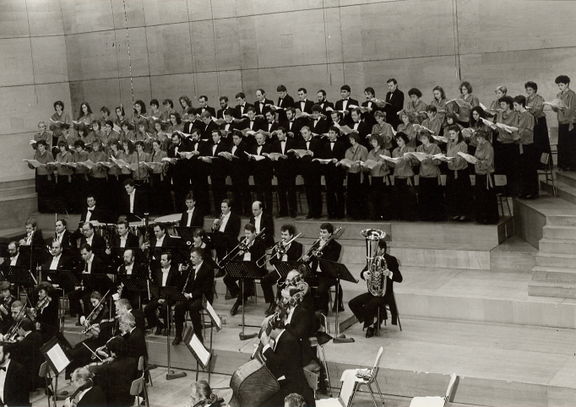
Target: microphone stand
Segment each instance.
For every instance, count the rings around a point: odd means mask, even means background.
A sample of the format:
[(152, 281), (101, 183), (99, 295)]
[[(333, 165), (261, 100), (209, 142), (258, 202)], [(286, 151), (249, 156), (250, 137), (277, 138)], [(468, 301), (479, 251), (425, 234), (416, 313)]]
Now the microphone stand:
[(166, 319), (167, 325), (166, 329), (167, 329), (166, 341), (167, 349), (167, 362), (168, 366), (167, 367), (166, 380), (171, 380), (186, 377), (188, 373), (184, 372), (176, 372), (172, 370), (171, 363), (171, 354), (170, 331), (170, 316), (171, 306), (167, 301), (166, 306)]

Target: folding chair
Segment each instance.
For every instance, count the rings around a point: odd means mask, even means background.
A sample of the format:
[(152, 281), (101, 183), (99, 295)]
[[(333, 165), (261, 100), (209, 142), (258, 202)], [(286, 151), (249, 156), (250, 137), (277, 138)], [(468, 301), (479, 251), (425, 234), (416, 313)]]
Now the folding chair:
[(554, 175), (553, 166), (552, 154), (542, 153), (540, 159), (540, 163), (544, 165), (544, 169), (538, 171), (538, 175), (544, 175), (544, 180), (546, 184), (550, 185), (552, 189), (553, 195), (555, 198), (557, 195), (557, 189), (555, 183), (555, 179)]
[(410, 407), (444, 407), (446, 404), (446, 402), (453, 402), (458, 385), (459, 381), (459, 376), (453, 373), (451, 375), (449, 384), (447, 388), (445, 396), (443, 397), (435, 396), (437, 397), (415, 397), (411, 399)]
[(147, 390), (146, 379), (146, 373), (144, 357), (140, 356), (138, 360), (138, 371), (141, 372), (140, 377), (132, 381), (130, 392), (131, 395), (136, 397), (137, 405), (140, 405), (141, 401), (142, 394), (144, 395), (144, 399), (147, 407), (149, 407), (149, 398)]
[(500, 174), (494, 174), (494, 181), (497, 199), (499, 210), (500, 216), (512, 216), (512, 213), (507, 194), (506, 190), (507, 184), (507, 179), (506, 175)]

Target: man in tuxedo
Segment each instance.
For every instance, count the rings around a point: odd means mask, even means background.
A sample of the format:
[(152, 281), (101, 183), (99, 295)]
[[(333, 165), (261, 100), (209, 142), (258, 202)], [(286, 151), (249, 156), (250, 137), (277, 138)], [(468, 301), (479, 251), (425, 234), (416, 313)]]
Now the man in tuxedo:
[(294, 99), (288, 94), (287, 89), (285, 85), (282, 84), (277, 86), (278, 99), (277, 106), (281, 108), (277, 113), (277, 120), (280, 122), (284, 122), (286, 119), (286, 114), (285, 109), (289, 107), (294, 107)]
[(200, 118), (200, 113), (201, 113), (200, 109), (192, 108), (194, 107), (190, 107), (186, 109), (185, 119), (183, 123), (183, 127), (182, 132), (186, 134), (191, 134), (194, 129), (200, 129), (203, 127)]
[(24, 318), (21, 323), (18, 334), (22, 339), (14, 344), (14, 348), (12, 352), (12, 360), (13, 360), (21, 364), (26, 374), (30, 381), (31, 389), (35, 389), (43, 384), (38, 375), (40, 364), (42, 363), (43, 359), (40, 349), (43, 344), (41, 333), (36, 331), (34, 322), (27, 318)]
[(186, 311), (188, 311), (191, 319), (194, 332), (199, 339), (203, 341), (201, 317), (201, 311), (203, 308), (203, 301), (204, 297), (209, 303), (213, 303), (214, 271), (204, 260), (204, 251), (199, 248), (193, 248), (190, 253), (190, 267), (184, 280), (183, 291), (186, 301), (179, 302), (175, 307), (175, 324), (176, 332), (173, 345), (178, 345), (182, 340), (182, 335), (184, 319)]
[(60, 244), (62, 248), (65, 252), (70, 252), (75, 245), (75, 243), (71, 233), (67, 229), (67, 221), (64, 219), (58, 219), (55, 223), (55, 229), (54, 240), (57, 240)]
[(262, 239), (267, 248), (272, 246), (274, 243), (274, 233), (275, 233), (273, 216), (268, 213), (265, 213), (263, 205), (261, 201), (254, 201), (251, 208), (252, 214), (249, 220), (249, 223), (255, 226), (256, 233), (259, 233), (263, 230), (265, 230)]
[[(387, 319), (385, 304), (390, 306), (392, 317), (392, 323), (396, 325), (398, 313), (395, 301), (393, 288), (394, 282), (401, 283), (403, 278), (399, 269), (399, 264), (396, 258), (386, 253), (387, 247), (385, 240), (381, 239), (378, 243), (378, 250), (375, 261), (375, 267), (380, 269), (386, 279), (386, 289), (383, 296), (377, 297), (368, 292), (360, 295), (352, 299), (349, 303), (350, 308), (359, 321), (364, 323), (364, 329), (367, 329), (366, 337), (372, 337), (383, 319)], [(361, 278), (364, 280), (371, 278), (371, 272), (377, 271), (375, 269), (369, 270), (365, 268), (361, 273)], [(374, 322), (374, 318), (378, 315), (378, 308), (380, 311), (380, 319)], [(382, 257), (385, 263), (381, 261)]]
[(235, 117), (238, 119), (242, 118), (246, 113), (248, 107), (252, 107), (254, 106), (246, 102), (246, 97), (244, 93), (240, 92), (235, 95), (235, 97), (237, 104), (234, 109), (235, 113)]
[(296, 217), (297, 213), (297, 206), (295, 186), (296, 171), (294, 167), (297, 162), (292, 155), (288, 155), (288, 150), (296, 148), (296, 143), (292, 138), (288, 139), (285, 127), (279, 127), (276, 131), (276, 136), (277, 140), (272, 143), (270, 152), (281, 154), (286, 157), (279, 157), (273, 164), (274, 172), (276, 176), (278, 186), (277, 190), (279, 202), (279, 216), (284, 217), (288, 216), (292, 217)]
[(373, 101), (375, 97), (375, 92), (374, 88), (370, 87), (365, 87), (364, 93), (366, 100), (361, 105), (367, 110), (362, 114), (362, 118), (369, 128), (371, 132), (371, 130), (376, 121), (374, 117), (374, 113), (379, 110), (382, 110)]
[[(42, 268), (43, 275), (45, 280), (53, 284), (57, 284), (62, 287), (65, 293), (69, 293), (73, 291), (76, 284), (77, 284), (77, 280), (74, 274), (75, 270), (75, 265), (73, 259), (67, 254), (63, 252), (61, 243), (57, 240), (53, 240), (50, 249), (50, 257), (43, 263)], [(71, 314), (76, 314), (80, 312), (80, 309), (73, 309), (73, 305), (71, 302), (70, 307)]]
[(12, 317), (11, 308), (16, 299), (12, 294), (10, 290), (11, 285), (8, 281), (4, 280), (0, 282), (0, 333), (5, 334), (9, 330), (12, 325), (14, 321)]
[(153, 228), (153, 238), (148, 242), (144, 242), (141, 247), (143, 251), (150, 250), (149, 254), (152, 267), (156, 267), (159, 263), (161, 254), (168, 251), (172, 254), (172, 258), (176, 261), (181, 260), (180, 246), (177, 239), (170, 237), (167, 232), (167, 226), (164, 224), (155, 224)]
[(232, 134), (234, 130), (242, 130), (242, 121), (234, 117), (234, 110), (229, 108), (223, 112), (224, 123), (221, 123), (219, 127), (220, 131), (222, 132), (223, 138), (230, 142)]
[(300, 89), (299, 87), (297, 94), (299, 99), (297, 103), (295, 103), (295, 108), (299, 110), (303, 113), (310, 114), (312, 113), (312, 107), (314, 104), (313, 102), (307, 99), (307, 89), (302, 87)]
[(343, 85), (340, 89), (340, 93), (342, 98), (335, 103), (334, 109), (343, 112), (344, 116), (343, 120), (346, 125), (351, 122), (350, 114), (351, 106), (357, 106), (359, 105), (358, 101), (350, 97), (351, 89), (349, 85)]
[(296, 142), (301, 140), (300, 131), (303, 125), (307, 124), (308, 122), (307, 118), (303, 117), (298, 119), (296, 117), (296, 110), (293, 106), (285, 110), (286, 114), (286, 120), (282, 123), (280, 123), (280, 126), (285, 128), (287, 133), (288, 137)]
[(20, 249), (19, 243), (15, 241), (10, 241), (7, 247), (7, 252), (8, 256), (4, 257), (1, 264), (1, 270), (5, 277), (11, 274), (11, 270), (14, 270), (15, 273), (17, 269), (29, 268), (30, 259), (21, 254)]
[[(169, 252), (161, 253), (159, 267), (154, 268), (152, 272), (152, 282), (153, 286), (158, 288), (159, 290), (166, 287), (175, 287), (180, 291), (183, 283), (179, 269), (176, 264), (172, 264), (172, 257)], [(148, 328), (156, 328), (155, 334), (160, 335), (169, 322), (166, 319), (166, 307), (170, 305), (166, 303), (166, 299), (154, 296), (151, 300), (144, 308), (144, 313), (148, 324)]]
[(327, 118), (323, 117), (322, 108), (317, 104), (312, 106), (311, 111), (310, 129), (314, 136), (320, 136), (328, 132), (329, 124)]
[(319, 169), (318, 164), (312, 160), (320, 157), (321, 147), (321, 141), (316, 138), (312, 139), (312, 134), (308, 125), (301, 128), (301, 134), (303, 139), (298, 146), (298, 149), (306, 150), (307, 154), (299, 159), (299, 167), (304, 179), (305, 188), (308, 207), (308, 213), (307, 218), (320, 218), (322, 209), (321, 184), (321, 175)]
[(128, 221), (118, 221), (116, 227), (117, 234), (112, 238), (111, 247), (106, 249), (106, 253), (111, 259), (112, 264), (116, 269), (122, 262), (122, 258), (125, 250), (128, 249), (133, 250), (136, 257), (138, 257), (139, 241), (138, 237), (132, 233), (130, 233)]
[(0, 394), (1, 404), (10, 407), (18, 407), (31, 406), (29, 398), (29, 393), (31, 389), (31, 381), (24, 367), (19, 363), (10, 357), (14, 352), (14, 344), (6, 342), (0, 342)]
[(119, 329), (126, 342), (127, 350), (127, 356), (132, 357), (137, 359), (141, 357), (147, 357), (147, 353), (145, 337), (145, 331), (136, 325), (136, 317), (131, 313), (127, 313), (119, 316)]
[[(213, 225), (214, 239), (215, 239), (214, 243), (216, 248), (218, 258), (221, 259), (225, 256), (227, 252), (236, 246), (238, 242), (238, 236), (240, 232), (241, 222), (240, 216), (237, 215), (232, 212), (232, 205), (230, 200), (224, 199), (221, 203), (220, 207), (221, 209), (221, 213), (220, 218), (215, 221), (215, 225)], [(215, 231), (214, 226), (216, 226)]]
[[(194, 171), (194, 159), (191, 160), (185, 159), (181, 153), (184, 153), (192, 151), (191, 143), (187, 139), (183, 139), (181, 134), (177, 133), (172, 133), (171, 142), (167, 149), (167, 154), (168, 158), (173, 158), (177, 159), (176, 163), (170, 166), (168, 172), (168, 177), (171, 178), (175, 197), (175, 201), (177, 205), (181, 203), (185, 195), (190, 189), (190, 181), (191, 175)], [(196, 131), (199, 129), (192, 129), (192, 134)], [(164, 198), (169, 200), (169, 197)]]
[(146, 193), (135, 186), (137, 185), (133, 179), (126, 179), (123, 184), (125, 192), (121, 198), (119, 211), (119, 215), (127, 215), (129, 221), (140, 220), (149, 212)]
[(107, 218), (105, 210), (101, 207), (97, 206), (97, 202), (94, 194), (89, 193), (86, 198), (86, 208), (82, 211), (80, 221), (81, 224), (93, 221), (106, 222)]
[(278, 122), (276, 120), (276, 116), (272, 110), (270, 109), (266, 109), (265, 112), (265, 117), (266, 121), (264, 125), (262, 126), (262, 130), (266, 132), (268, 137), (273, 138), (275, 138), (271, 135), (276, 131), (279, 126)]
[(213, 198), (213, 202), (220, 202), (225, 198), (226, 192), (226, 171), (227, 167), (224, 158), (218, 155), (222, 152), (228, 151), (226, 142), (222, 141), (222, 133), (217, 129), (212, 131), (211, 137), (212, 143), (204, 152), (205, 156), (199, 158), (204, 161), (210, 176)]
[(200, 209), (196, 207), (196, 200), (194, 195), (191, 191), (186, 197), (185, 202), (186, 210), (182, 212), (179, 224), (180, 227), (193, 228), (204, 228), (204, 214)]
[(133, 308), (132, 304), (127, 298), (121, 298), (115, 301), (116, 311), (116, 315), (118, 319), (123, 316), (128, 315), (134, 319), (136, 328), (143, 332), (145, 331), (145, 319), (144, 314), (142, 310)]
[(387, 80), (388, 91), (385, 100), (387, 103), (384, 109), (386, 113), (387, 122), (391, 124), (396, 130), (401, 121), (401, 120), (398, 114), (404, 107), (404, 93), (398, 89), (398, 83), (396, 79), (392, 78)]
[(349, 127), (351, 128), (359, 134), (359, 141), (363, 146), (371, 148), (370, 143), (367, 137), (370, 133), (371, 129), (362, 119), (362, 111), (358, 108), (352, 109), (350, 114), (351, 118), (351, 123), (349, 123)]
[(257, 89), (255, 94), (256, 96), (256, 100), (254, 104), (255, 111), (257, 115), (264, 115), (264, 112), (267, 105), (273, 105), (273, 101), (269, 99), (266, 98), (266, 93), (263, 89), (259, 88), (261, 89)]
[(256, 132), (262, 130), (266, 128), (265, 119), (261, 116), (257, 116), (257, 112), (253, 106), (249, 106), (246, 110), (245, 117), (242, 122), (242, 129), (250, 146), (254, 144), (254, 135), (247, 134), (249, 132)]
[[(148, 279), (148, 269), (141, 263), (136, 262), (136, 257), (133, 249), (126, 249), (123, 253), (123, 263), (117, 268), (117, 281), (121, 284), (125, 284), (128, 280), (132, 280), (141, 284), (140, 288), (146, 288), (145, 284)], [(122, 291), (122, 297), (129, 299), (132, 304), (140, 304), (143, 292), (137, 289), (139, 287), (133, 288), (123, 286)]]
[(82, 236), (80, 242), (80, 247), (87, 245), (89, 245), (96, 255), (96, 256), (100, 257), (100, 260), (107, 260), (106, 251), (106, 241), (99, 235), (95, 233), (95, 229), (92, 223), (84, 223), (81, 228)]
[[(72, 385), (79, 391), (74, 400), (76, 407), (90, 407), (103, 406), (107, 405), (107, 402), (105, 394), (99, 386), (94, 385), (92, 378), (95, 375), (86, 367), (80, 367), (75, 369), (71, 375)], [(64, 404), (66, 405), (72, 405), (72, 401), (69, 397)]]
[(208, 103), (208, 97), (204, 95), (202, 95), (198, 97), (199, 107), (201, 114), (205, 112), (209, 113), (211, 117), (215, 117), (216, 116), (216, 112), (214, 108), (209, 106)]
[(331, 102), (327, 101), (326, 96), (326, 92), (324, 89), (320, 89), (317, 93), (317, 99), (316, 104), (318, 104), (322, 109), (323, 114), (324, 114), (328, 117), (330, 117), (329, 112), (330, 109), (334, 109), (334, 104)]
[(201, 116), (202, 125), (200, 128), (201, 131), (200, 138), (205, 141), (211, 140), (213, 131), (218, 131), (218, 126), (212, 119), (213, 116), (211, 114), (207, 109), (201, 113), (200, 118)]
[[(200, 139), (201, 130), (194, 129), (189, 140), (190, 151), (193, 155), (191, 158), (183, 161), (187, 161), (187, 170), (190, 175), (190, 181), (192, 185), (192, 190), (197, 200), (197, 206), (205, 212), (209, 212), (210, 208), (208, 176), (209, 174), (207, 165), (200, 157), (208, 155), (209, 146), (213, 143)], [(181, 207), (186, 195), (190, 191), (190, 187), (187, 188), (177, 202), (178, 210), (184, 209)]]
[(228, 102), (229, 100), (227, 96), (220, 96), (219, 100), (220, 108), (217, 112), (216, 114), (216, 118), (219, 119), (224, 119), (224, 113), (228, 110), (229, 110)]
[(36, 220), (32, 218), (28, 218), (25, 223), (26, 236), (19, 241), (21, 255), (29, 258), (30, 265), (34, 267), (42, 263), (45, 252), (45, 243), (41, 232), (38, 228)]
[[(274, 250), (269, 262), (273, 265), (283, 262), (295, 262), (299, 260), (302, 255), (303, 249), (302, 244), (296, 241), (291, 241), (294, 237), (296, 233), (295, 227), (290, 224), (281, 225), (281, 241)], [(266, 303), (270, 304), (265, 313), (266, 315), (270, 315), (275, 312), (275, 307), (276, 303), (274, 298), (273, 285), (283, 280), (275, 270), (265, 275), (261, 280), (261, 284)]]
[(244, 139), (243, 134), (238, 130), (234, 130), (231, 137), (232, 141), (229, 151), (233, 157), (227, 162), (227, 173), (230, 175), (232, 183), (232, 193), (234, 201), (237, 207), (238, 213), (245, 215), (250, 212), (251, 198), (249, 188), (249, 164), (246, 153), (247, 151), (247, 143)]
[(330, 159), (331, 162), (322, 165), (322, 174), (324, 175), (326, 187), (326, 198), (328, 217), (332, 219), (344, 218), (344, 210), (345, 206), (343, 181), (345, 176), (345, 170), (340, 166), (335, 165), (345, 157), (346, 147), (342, 141), (338, 140), (340, 132), (338, 128), (331, 126), (328, 132), (328, 142), (323, 146), (321, 154), (321, 159)]
[[(255, 138), (257, 143), (248, 150), (253, 156), (248, 157), (251, 165), (251, 172), (254, 178), (254, 189), (256, 193), (257, 199), (263, 201), (267, 208), (272, 208), (272, 190), (271, 192), (272, 183), (273, 169), (271, 160), (264, 155), (271, 152), (270, 145), (266, 143), (266, 138), (264, 134), (260, 133), (256, 133)], [(256, 159), (256, 157), (262, 157), (262, 159)]]

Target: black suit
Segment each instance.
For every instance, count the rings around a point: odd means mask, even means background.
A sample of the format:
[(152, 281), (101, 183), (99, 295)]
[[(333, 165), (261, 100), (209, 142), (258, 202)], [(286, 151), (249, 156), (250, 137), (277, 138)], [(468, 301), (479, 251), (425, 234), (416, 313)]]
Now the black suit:
[(313, 157), (307, 155), (299, 159), (300, 172), (304, 179), (305, 188), (308, 207), (308, 217), (318, 218), (321, 216), (322, 208), (321, 185), (321, 176), (319, 163), (311, 161), (315, 158), (319, 158), (321, 154), (321, 149), (322, 143), (319, 139), (313, 138), (308, 143), (303, 140), (299, 143), (298, 148), (312, 151)]
[(315, 335), (319, 328), (319, 325), (313, 308), (309, 308), (303, 303), (302, 303), (295, 306), (290, 322), (286, 326), (286, 330), (288, 331), (300, 342), (302, 351), (303, 364), (307, 365), (311, 360), (316, 358), (312, 349), (309, 338)]
[[(275, 231), (274, 226), (274, 219), (270, 214), (266, 213), (262, 213), (261, 217), (260, 226), (260, 230), (265, 229), (264, 235), (259, 239), (263, 241), (266, 248), (271, 247), (274, 243), (274, 235)], [(255, 217), (251, 216), (248, 222), (255, 226)], [(256, 231), (259, 232), (259, 230)]]
[(362, 117), (364, 121), (368, 126), (371, 129), (376, 122), (374, 118), (374, 114), (376, 111), (383, 110), (383, 109), (377, 106), (374, 102), (366, 100), (366, 101), (362, 103), (362, 107), (369, 107), (373, 110), (366, 112), (362, 114)]
[(344, 110), (348, 112), (348, 113), (344, 115), (343, 120), (345, 124), (350, 124), (352, 120), (351, 119), (350, 111), (352, 110), (351, 105), (358, 106), (359, 106), (359, 102), (356, 100), (348, 97), (346, 105), (344, 99), (338, 100), (335, 104), (334, 110), (335, 109), (336, 110), (343, 111)]
[(27, 372), (23, 366), (15, 360), (11, 360), (6, 372), (6, 377), (4, 385), (4, 394), (3, 403), (9, 407), (15, 407), (32, 406), (29, 400), (30, 384), (30, 377), (27, 376)]
[[(350, 308), (359, 321), (365, 323), (365, 325), (371, 325), (380, 308), (380, 321), (387, 318), (385, 304), (389, 304), (392, 315), (392, 323), (396, 324), (398, 314), (394, 296), (393, 287), (394, 282), (400, 283), (404, 280), (399, 269), (399, 265), (397, 259), (393, 256), (385, 254), (385, 258), (387, 265), (387, 269), (392, 272), (392, 278), (387, 277), (386, 290), (383, 297), (376, 297), (368, 292), (360, 295), (352, 299), (349, 303)], [(361, 272), (361, 278), (365, 279), (366, 269)]]
[(98, 386), (94, 386), (89, 390), (85, 393), (81, 400), (77, 403), (77, 407), (101, 407), (106, 405), (107, 401), (105, 394), (102, 389)]
[(215, 131), (219, 130), (218, 126), (214, 121), (210, 121), (207, 125), (203, 122), (202, 122), (200, 127), (201, 133), (201, 139), (205, 141), (208, 140), (212, 140), (212, 132)]
[(186, 300), (178, 303), (175, 307), (175, 316), (176, 336), (181, 337), (182, 333), (186, 310), (188, 310), (195, 334), (203, 341), (201, 318), (201, 311), (203, 307), (203, 297), (212, 304), (213, 300), (214, 278), (214, 271), (205, 260), (196, 271), (191, 264), (187, 275), (182, 277), (184, 282), (183, 291), (185, 293), (192, 294), (192, 298)]
[(251, 198), (249, 188), (249, 174), (250, 170), (248, 161), (245, 152), (247, 148), (247, 143), (243, 141), (237, 146), (233, 145), (229, 147), (229, 152), (233, 154), (235, 158), (232, 159), (232, 161), (227, 163), (228, 170), (226, 171), (230, 174), (232, 182), (232, 192), (238, 213), (245, 214), (250, 213), (251, 203)]
[(20, 341), (16, 343), (11, 355), (11, 359), (21, 364), (25, 371), (32, 385), (32, 389), (39, 387), (41, 381), (38, 375), (40, 366), (43, 360), (43, 357), (40, 349), (43, 343), (42, 337), (40, 333), (36, 331), (31, 331)]
[(312, 114), (312, 107), (314, 106), (314, 102), (310, 100), (306, 99), (305, 101), (297, 101), (294, 103), (294, 107), (304, 113)]
[(180, 239), (176, 239), (171, 237), (166, 233), (164, 237), (160, 246), (156, 247), (157, 240), (155, 237), (151, 239), (150, 244), (150, 250), (152, 257), (151, 262), (153, 267), (159, 264), (161, 254), (164, 252), (170, 252), (172, 255), (172, 263), (178, 263), (182, 258)]
[[(92, 213), (90, 219), (91, 223), (93, 221), (105, 222), (109, 219), (108, 218), (106, 211), (102, 209), (103, 208), (97, 205), (96, 205), (92, 211)], [(81, 214), (80, 222), (82, 225), (85, 221), (87, 216), (88, 208), (85, 208)]]
[(208, 111), (212, 117), (214, 117), (216, 116), (216, 112), (215, 108), (208, 106), (201, 108), (201, 112)]
[(287, 120), (286, 113), (286, 109), (294, 106), (294, 101), (293, 97), (287, 94), (283, 99), (279, 97), (276, 106), (283, 108), (283, 109), (277, 111), (278, 115), (277, 117), (278, 121), (282, 122), (286, 120)]
[(141, 298), (146, 293), (137, 288), (143, 289), (147, 287), (145, 285), (148, 278), (148, 268), (141, 263), (133, 263), (131, 274), (127, 274), (126, 266), (123, 264), (117, 268), (117, 281), (121, 283), (126, 283), (128, 279), (133, 281), (138, 285), (132, 290), (125, 286), (122, 290), (122, 297), (129, 299), (131, 304), (136, 307), (141, 303)]
[(130, 221), (142, 219), (149, 210), (148, 203), (148, 199), (146, 193), (138, 188), (134, 192), (134, 203), (132, 212), (130, 209), (130, 197), (125, 191), (121, 195), (118, 215), (127, 215)]
[[(144, 312), (149, 328), (154, 327), (159, 327), (161, 328), (167, 325), (166, 316), (166, 311), (167, 303), (160, 304), (157, 297), (154, 297), (144, 308)], [(180, 291), (184, 282), (177, 266), (173, 265), (169, 269), (165, 285), (162, 284), (163, 273), (161, 268), (159, 267), (154, 270), (152, 274), (152, 284), (159, 289), (163, 287), (177, 287)], [(159, 310), (159, 316), (157, 315), (156, 310)], [(165, 322), (160, 323), (159, 319), (161, 319)]]
[[(197, 203), (197, 206), (206, 212), (210, 210), (208, 190), (208, 181), (209, 169), (207, 165), (197, 157), (210, 155), (209, 146), (213, 144), (210, 138), (210, 141), (198, 140), (191, 140), (189, 151), (198, 152), (198, 154), (190, 159), (183, 160), (186, 164), (183, 170), (188, 172), (193, 193)], [(184, 203), (186, 194), (190, 191), (190, 185), (185, 192), (177, 201), (177, 208), (179, 211), (184, 209)]]
[(288, 155), (287, 151), (296, 147), (296, 143), (291, 137), (282, 142), (278, 140), (272, 143), (270, 151), (274, 153), (280, 153), (289, 157), (285, 159), (282, 158), (273, 162), (274, 172), (277, 179), (278, 188), (277, 188), (279, 203), (279, 217), (287, 216), (296, 217), (297, 213), (297, 205), (295, 187), (295, 180), (297, 172), (294, 167), (297, 162), (293, 155)]
[(241, 217), (233, 213), (230, 213), (228, 220), (222, 233), (218, 230), (213, 233), (213, 239), (217, 254), (218, 258), (221, 259), (225, 256), (228, 251), (232, 249), (237, 245), (238, 241), (238, 236), (240, 232), (241, 224)]
[[(106, 242), (103, 237), (95, 233), (94, 233), (91, 246), (94, 254), (102, 260), (107, 260), (106, 249)], [(80, 243), (80, 247), (87, 244), (87, 240), (85, 236), (82, 236)]]
[(125, 242), (123, 247), (121, 246), (122, 242), (119, 235), (115, 235), (112, 241), (112, 254), (111, 254), (113, 266), (116, 268), (123, 263), (123, 255), (125, 250), (129, 249), (133, 250), (133, 254), (138, 257), (139, 253), (139, 238), (132, 233), (128, 232)]
[(300, 131), (303, 126), (308, 124), (307, 118), (298, 118), (300, 119), (295, 119), (291, 121), (286, 120), (280, 124), (286, 129), (289, 136), (291, 132), (294, 137), (288, 137), (298, 143), (302, 138), (300, 134)]
[[(284, 279), (279, 276), (275, 269), (274, 270), (265, 275), (261, 280), (261, 284), (265, 299), (267, 303), (273, 303), (274, 301), (273, 285), (280, 281)], [(291, 262), (295, 262), (301, 258), (303, 251), (303, 247), (301, 243), (294, 241), (290, 245), (286, 253), (287, 259), (286, 261)], [(275, 265), (282, 262), (283, 255), (281, 256), (275, 255), (270, 258), (270, 264)]]
[[(325, 179), (326, 189), (326, 199), (328, 215), (329, 218), (340, 218), (344, 217), (345, 200), (344, 199), (344, 188), (343, 183), (346, 173), (342, 166), (338, 166), (334, 163), (320, 165)], [(345, 157), (346, 146), (342, 141), (338, 140), (333, 143), (327, 141), (322, 148), (321, 157), (324, 159), (335, 159), (339, 161)]]
[(203, 152), (208, 156), (219, 157), (211, 160), (213, 162), (203, 164), (207, 167), (207, 172), (210, 176), (211, 184), (213, 195), (213, 199), (215, 206), (215, 212), (219, 213), (220, 204), (226, 196), (226, 173), (227, 167), (225, 158), (217, 156), (219, 153), (228, 151), (228, 147), (225, 141), (221, 141), (217, 144), (210, 143)]
[[(365, 122), (361, 120), (361, 121), (357, 122), (353, 122), (353, 121), (349, 123), (349, 127), (357, 131), (360, 137), (358, 142), (368, 148), (371, 148), (369, 141), (366, 137), (371, 131), (371, 127), (366, 124)], [(356, 127), (355, 129), (353, 128)]]
[(245, 103), (244, 106), (240, 105), (236, 105), (234, 108), (235, 117), (239, 119), (245, 114), (246, 114), (247, 110), (249, 107), (253, 107), (253, 105), (248, 103)]
[(404, 93), (398, 89), (393, 92), (388, 92), (386, 95), (385, 101), (389, 103), (385, 105), (384, 110), (386, 113), (386, 121), (392, 125), (396, 129), (401, 122), (398, 112), (404, 108)]
[[(41, 230), (36, 229), (32, 234), (28, 244), (24, 245), (20, 245), (20, 256), (28, 257), (28, 262), (31, 262), (31, 265), (35, 267), (43, 262), (46, 252), (46, 244), (43, 238)], [(28, 241), (27, 235), (23, 239), (26, 241)]]
[(107, 399), (107, 405), (113, 407), (128, 406), (132, 405), (134, 397), (130, 395), (130, 389), (132, 381), (137, 378), (138, 372), (137, 368), (138, 364), (138, 359), (131, 357), (123, 357), (104, 364), (96, 368), (95, 373), (95, 383), (100, 386)]
[(131, 332), (127, 332), (122, 336), (125, 338), (127, 347), (127, 356), (132, 357), (137, 359), (141, 356), (147, 357), (147, 354), (145, 336), (144, 330), (136, 326)]
[[(250, 254), (250, 260), (244, 260), (246, 252), (238, 251), (236, 256), (231, 260), (240, 262), (247, 261), (254, 263), (264, 255), (266, 248), (266, 244), (259, 238), (254, 240), (252, 244), (247, 250)], [(240, 287), (237, 283), (238, 279), (226, 275), (223, 280), (232, 296), (237, 296), (236, 304), (240, 305), (242, 301), (242, 296), (240, 295), (241, 289), (241, 285), (244, 284), (244, 280), (240, 280)], [(246, 300), (250, 296), (254, 295), (254, 286), (250, 280), (246, 285), (244, 291), (244, 299)], [(259, 267), (262, 276), (264, 276), (266, 272), (265, 267)]]
[[(317, 258), (313, 258), (311, 262), (311, 271), (317, 271), (316, 276), (318, 283), (318, 304), (316, 305), (316, 309), (321, 311), (326, 315), (328, 314), (329, 294), (329, 289), (337, 283), (337, 280), (329, 275), (319, 267), (319, 261)], [(319, 258), (333, 262), (338, 262), (341, 252), (341, 246), (336, 240), (331, 240), (322, 250), (322, 256)], [(341, 287), (338, 287), (339, 292), (338, 299), (334, 301), (334, 306), (342, 302), (342, 291)]]
[(334, 105), (333, 103), (328, 101), (325, 101), (321, 103), (317, 103), (322, 109), (322, 113), (326, 115), (329, 121), (330, 119), (330, 113), (329, 108), (333, 110), (334, 109)]
[[(254, 160), (250, 161), (254, 180), (254, 191), (255, 189), (257, 199), (263, 202), (264, 206), (268, 211), (272, 211), (272, 193), (271, 189), (273, 172), (272, 162), (269, 158), (265, 158), (259, 161)], [(249, 149), (249, 153), (254, 155), (261, 156), (265, 153), (271, 153), (271, 145), (265, 142), (262, 146), (255, 144)]]
[(217, 110), (216, 117), (218, 119), (224, 119), (224, 112), (230, 108), (227, 105), (225, 108), (221, 108)]
[(188, 226), (189, 217), (188, 210), (182, 211), (181, 218), (179, 224), (180, 227), (203, 228), (204, 226), (204, 215), (200, 208), (194, 207), (190, 221), (190, 226)]
[[(76, 243), (75, 245), (75, 240), (72, 234), (72, 233), (67, 230), (65, 230), (62, 235), (62, 238), (59, 240), (61, 244), (62, 249), (66, 252), (68, 253), (73, 249), (75, 249)], [(58, 236), (55, 232), (53, 239), (53, 241), (58, 240)]]
[(304, 365), (301, 355), (301, 348), (298, 339), (288, 330), (284, 330), (277, 339), (275, 349), (269, 348), (264, 351), (263, 355), (266, 361), (266, 365), (276, 378), (285, 377), (285, 379), (279, 381), (280, 386), (280, 390), (267, 405), (282, 405), (283, 400), (288, 394), (295, 393), (301, 394), (304, 398), (307, 406), (314, 406), (315, 404), (313, 392), (310, 388), (306, 380), (303, 369)]
[(316, 121), (312, 119), (310, 121), (310, 126), (311, 132), (315, 134), (320, 135), (327, 133), (328, 133), (329, 128), (329, 124), (328, 120), (323, 118), (320, 118)]
[(273, 105), (274, 103), (272, 100), (265, 98), (263, 102), (257, 101), (254, 102), (254, 107), (257, 115), (264, 115), (264, 111), (266, 110), (268, 105)]

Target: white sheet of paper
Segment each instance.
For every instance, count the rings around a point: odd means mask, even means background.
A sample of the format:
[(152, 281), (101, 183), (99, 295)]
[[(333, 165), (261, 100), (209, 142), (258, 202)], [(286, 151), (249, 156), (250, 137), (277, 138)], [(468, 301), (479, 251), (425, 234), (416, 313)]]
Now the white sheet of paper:
[(206, 348), (195, 334), (193, 334), (189, 342), (189, 346), (193, 349), (200, 361), (203, 366), (208, 366), (211, 357), (211, 353)]
[(59, 344), (56, 344), (46, 352), (47, 355), (54, 365), (54, 366), (58, 372), (62, 372), (70, 363), (70, 361)]
[(222, 328), (222, 323), (220, 318), (212, 306), (210, 302), (206, 301), (206, 309), (210, 316), (212, 320), (215, 324), (217, 328), (217, 330), (221, 330)]

